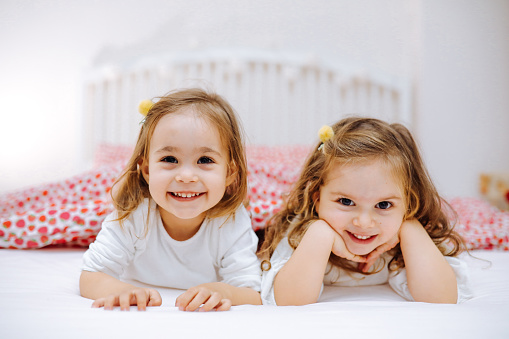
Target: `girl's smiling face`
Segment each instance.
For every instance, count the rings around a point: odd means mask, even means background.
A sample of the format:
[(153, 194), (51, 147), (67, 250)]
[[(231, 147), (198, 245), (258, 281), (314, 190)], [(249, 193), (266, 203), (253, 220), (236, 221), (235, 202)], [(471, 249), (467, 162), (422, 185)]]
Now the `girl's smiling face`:
[(165, 228), (172, 237), (178, 240), (184, 240), (193, 236), (198, 230), (208, 210), (214, 207), (223, 197), (226, 188), (233, 180), (233, 175), (228, 178), (228, 166), (229, 158), (216, 127), (207, 120), (198, 116), (191, 108), (183, 108), (181, 111), (165, 115), (156, 125), (150, 143), (148, 161), (144, 160), (141, 165), (143, 175), (148, 184), (152, 199), (157, 203)]
[(326, 177), (324, 183), (320, 188), (319, 197), (316, 203), (316, 209), (320, 219), (324, 220), (341, 235), (349, 251), (357, 255), (365, 255), (389, 240), (398, 233), (406, 212), (406, 204), (400, 182), (396, 180), (390, 165), (379, 159), (370, 160), (343, 165), (336, 165), (331, 168)]

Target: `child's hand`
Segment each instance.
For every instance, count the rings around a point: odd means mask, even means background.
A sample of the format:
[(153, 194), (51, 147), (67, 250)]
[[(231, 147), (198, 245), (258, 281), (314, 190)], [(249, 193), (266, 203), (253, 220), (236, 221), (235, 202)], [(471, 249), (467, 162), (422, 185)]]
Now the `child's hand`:
[(112, 310), (116, 306), (120, 306), (120, 310), (128, 311), (131, 305), (137, 305), (139, 311), (145, 311), (147, 306), (160, 306), (162, 303), (162, 299), (158, 291), (151, 288), (134, 288), (136, 289), (129, 290), (116, 294), (109, 295), (108, 297), (100, 298), (93, 302), (92, 307), (95, 308), (104, 307), (105, 310)]
[(331, 226), (332, 234), (333, 232), (334, 241), (332, 249), (332, 253), (333, 253), (337, 256), (344, 258), (348, 260), (361, 263), (365, 263), (367, 259), (363, 256), (356, 255), (350, 252), (347, 248), (343, 239), (340, 234), (338, 234)]
[(220, 311), (226, 311), (230, 309), (232, 305), (231, 300), (224, 298), (222, 293), (214, 290), (207, 284), (203, 284), (188, 289), (185, 293), (181, 294), (176, 300), (175, 305), (177, 307), (182, 311), (193, 311), (198, 310), (202, 312), (205, 312), (213, 310)]
[[(359, 264), (359, 269), (363, 272), (368, 272), (369, 270), (382, 254), (392, 249), (400, 242), (399, 235), (399, 230), (393, 237), (386, 242), (376, 248), (371, 252), (367, 256), (367, 261), (363, 263)], [(401, 231), (401, 226), (400, 229)]]

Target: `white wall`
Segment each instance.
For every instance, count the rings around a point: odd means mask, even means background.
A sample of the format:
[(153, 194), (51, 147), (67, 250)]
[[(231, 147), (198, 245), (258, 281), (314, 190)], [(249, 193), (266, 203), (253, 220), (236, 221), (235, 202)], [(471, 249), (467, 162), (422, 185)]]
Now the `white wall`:
[(73, 1), (1, 0), (0, 8), (0, 193), (44, 182), (58, 180), (83, 171), (83, 164), (78, 163), (79, 121), (82, 73), (102, 46), (112, 44), (121, 45), (143, 38), (165, 19), (156, 6), (141, 7), (132, 2), (122, 7), (123, 1)]
[(422, 1), (422, 33), (421, 56), (422, 65), (419, 80), (419, 137), (430, 172), (440, 191), (447, 195), (477, 195), (478, 174), (482, 172), (509, 172), (509, 0), (455, 0), (439, 1)]
[[(82, 74), (98, 54), (107, 59), (108, 46), (131, 53), (142, 53), (147, 50), (179, 49), (234, 46), (267, 47), (316, 53), (363, 65), (394, 75), (414, 78), (418, 99), (416, 109), (424, 115), (418, 122), (416, 133), (432, 173), (441, 191), (447, 196), (476, 194), (475, 180), (479, 171), (509, 169), (509, 160), (503, 147), (494, 148), (490, 141), (495, 139), (506, 148), (509, 144), (509, 101), (509, 77), (508, 28), (506, 20), (509, 16), (508, 1), (500, 0), (428, 1), (414, 0), (342, 0), (298, 1), (286, 0), (219, 0), (71, 1), (67, 2), (55, 0), (33, 1), (3, 0), (0, 4), (0, 114), (0, 193), (43, 182), (57, 180), (82, 171), (85, 165), (78, 162), (80, 126), (79, 122)], [(480, 120), (478, 113), (483, 111), (488, 118)], [(441, 126), (452, 121), (454, 125)]]

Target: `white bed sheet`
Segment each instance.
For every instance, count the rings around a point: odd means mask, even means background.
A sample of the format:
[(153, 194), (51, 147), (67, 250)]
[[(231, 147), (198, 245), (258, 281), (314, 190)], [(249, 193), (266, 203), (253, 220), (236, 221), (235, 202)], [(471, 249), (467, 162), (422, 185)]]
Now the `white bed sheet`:
[(388, 285), (350, 288), (326, 287), (318, 304), (294, 307), (256, 306), (246, 305), (233, 307), (229, 312), (191, 313), (178, 311), (174, 306), (175, 298), (183, 291), (171, 289), (159, 289), (163, 298), (163, 306), (150, 308), (145, 312), (138, 312), (133, 306), (130, 312), (112, 311), (90, 308), (91, 301), (79, 295), (78, 280), (83, 249), (52, 248), (36, 250), (0, 250), (0, 338), (150, 338), (154, 337), (269, 338), (281, 337), (296, 338), (369, 338), (509, 338), (509, 252), (473, 251), (473, 255), (491, 261), (491, 268), (487, 262), (468, 258), (472, 271), (472, 280), (475, 297), (462, 305), (439, 305), (405, 301), (393, 292)]

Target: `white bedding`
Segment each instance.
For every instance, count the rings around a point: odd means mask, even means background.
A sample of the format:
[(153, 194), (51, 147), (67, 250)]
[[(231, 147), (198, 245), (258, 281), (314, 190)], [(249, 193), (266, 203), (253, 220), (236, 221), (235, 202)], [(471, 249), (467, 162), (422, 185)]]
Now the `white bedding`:
[(491, 268), (487, 262), (468, 258), (472, 271), (472, 281), (475, 297), (467, 302), (459, 305), (440, 305), (405, 301), (393, 292), (388, 285), (368, 287), (326, 287), (320, 301), (312, 305), (293, 307), (249, 306), (236, 306), (227, 312), (203, 313), (189, 313), (178, 311), (174, 306), (175, 298), (183, 291), (159, 287), (164, 304), (139, 313), (133, 306), (130, 312), (110, 311), (90, 308), (92, 301), (80, 296), (78, 287), (79, 269), (84, 249), (47, 248), (36, 250), (0, 250), (0, 338), (150, 338), (154, 337), (269, 338), (275, 337), (294, 338), (369, 338), (509, 338), (509, 253), (492, 251), (472, 251), (473, 255), (491, 261)]

